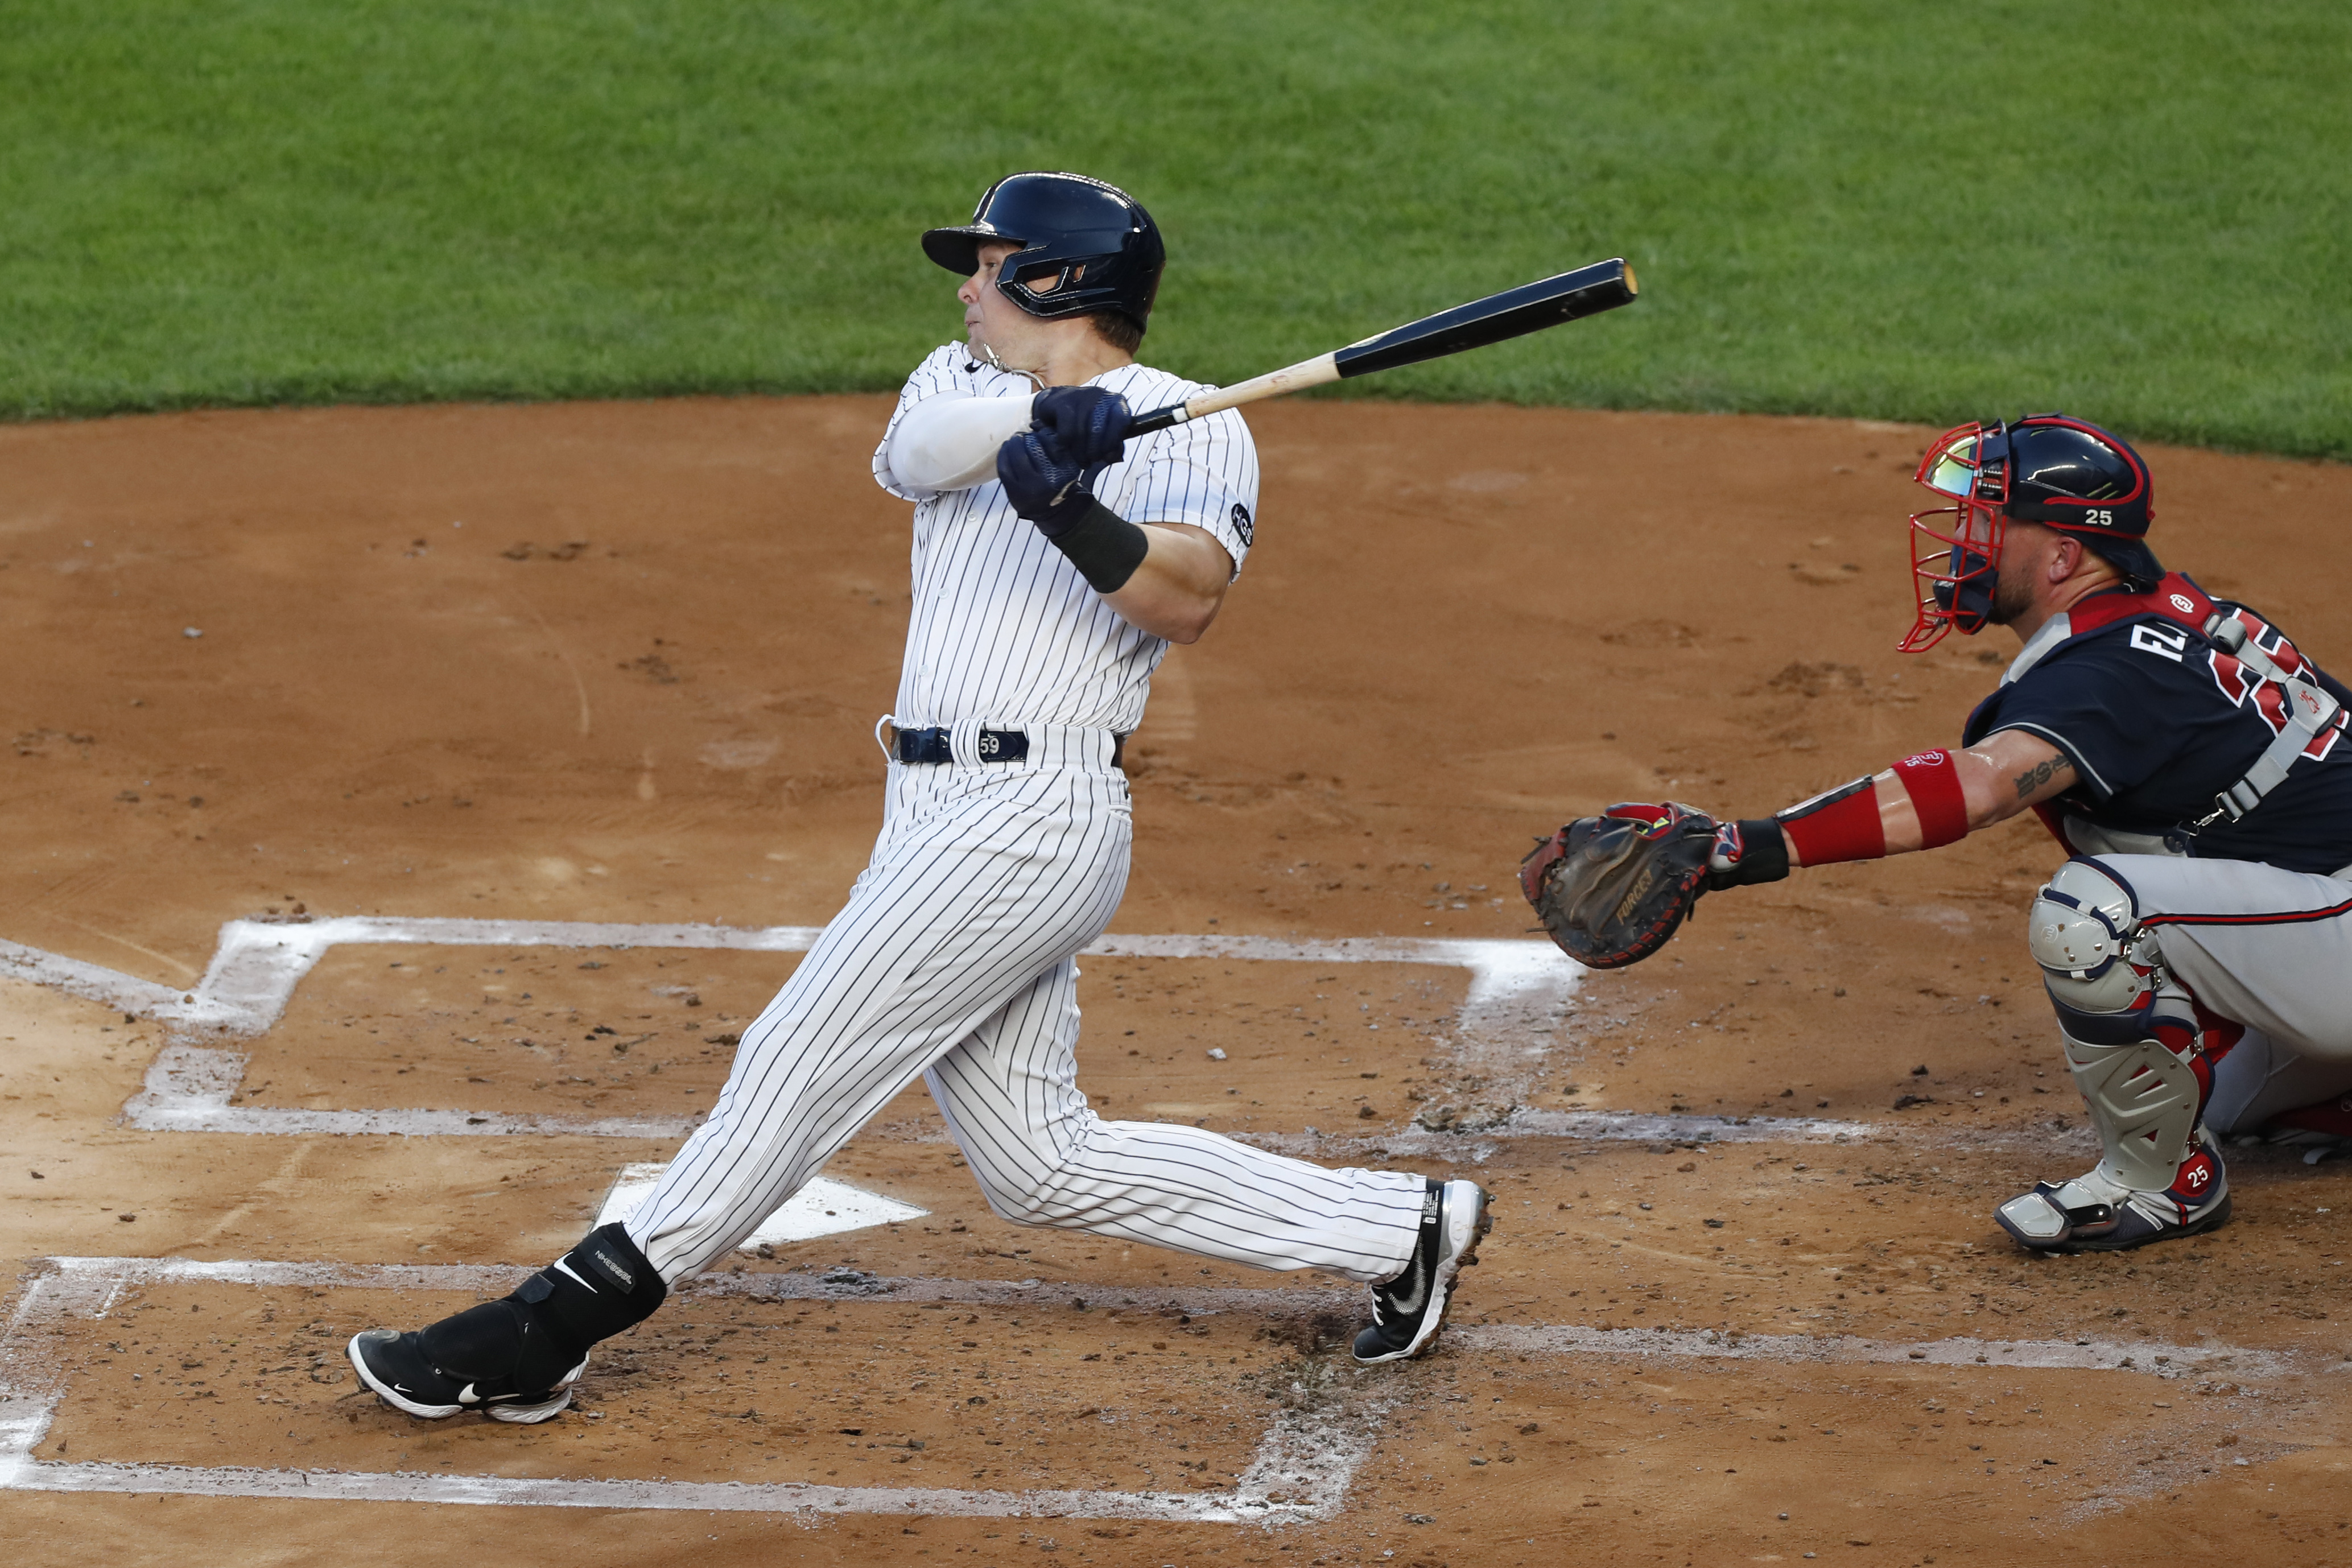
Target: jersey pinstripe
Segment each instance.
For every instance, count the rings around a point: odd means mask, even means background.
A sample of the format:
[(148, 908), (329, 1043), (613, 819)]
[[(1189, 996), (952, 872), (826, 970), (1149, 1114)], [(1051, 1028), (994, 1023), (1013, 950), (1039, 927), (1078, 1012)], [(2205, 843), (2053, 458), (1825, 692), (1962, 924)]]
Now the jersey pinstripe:
[[(917, 502), (912, 540), (913, 602), (894, 720), (903, 727), (1041, 722), (1131, 731), (1140, 722), (1151, 675), (1167, 651), (1167, 642), (1127, 623), (1105, 604), (1061, 552), (1014, 512), (1000, 483), (922, 499), (898, 488), (887, 464), (889, 434), (908, 410), (931, 398), (1019, 396), (1035, 390), (1027, 378), (972, 363), (962, 346), (950, 344), (931, 353), (909, 377), (872, 462), (877, 481), (888, 492)], [(1254, 531), (1259, 478), (1255, 445), (1238, 413), (1229, 411), (1129, 441), (1126, 458), (1098, 475), (1093, 489), (1106, 506), (1132, 522), (1189, 522), (1218, 537), (1239, 572)], [(1160, 371), (1130, 363), (1087, 384), (1122, 395), (1138, 413), (1186, 400), (1207, 388)]]

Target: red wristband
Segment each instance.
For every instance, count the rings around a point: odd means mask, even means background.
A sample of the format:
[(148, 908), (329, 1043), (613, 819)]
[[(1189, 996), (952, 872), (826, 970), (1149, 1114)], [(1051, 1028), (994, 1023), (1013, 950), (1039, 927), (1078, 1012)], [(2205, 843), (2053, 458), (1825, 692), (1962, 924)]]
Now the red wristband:
[(1896, 762), (1893, 770), (1911, 798), (1921, 828), (1924, 848), (1932, 848), (1960, 840), (1969, 830), (1964, 790), (1953, 753), (1937, 749)]
[(1883, 858), (1886, 850), (1873, 778), (1867, 776), (1775, 815), (1785, 837), (1804, 866)]

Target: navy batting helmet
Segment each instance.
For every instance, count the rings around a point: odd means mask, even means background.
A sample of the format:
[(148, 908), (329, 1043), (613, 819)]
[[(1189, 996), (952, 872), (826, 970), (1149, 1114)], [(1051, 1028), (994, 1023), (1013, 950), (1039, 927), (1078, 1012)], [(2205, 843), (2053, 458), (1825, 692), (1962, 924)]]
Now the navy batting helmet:
[(995, 283), (1000, 291), (1031, 316), (1055, 319), (1114, 310), (1141, 329), (1146, 325), (1165, 262), (1164, 246), (1151, 217), (1130, 195), (1108, 183), (1067, 173), (1024, 172), (1002, 178), (982, 195), (969, 225), (927, 230), (921, 240), (926, 254), (940, 266), (966, 277), (978, 272), (978, 247), (985, 241), (1011, 242), (1023, 247), (1003, 261)]

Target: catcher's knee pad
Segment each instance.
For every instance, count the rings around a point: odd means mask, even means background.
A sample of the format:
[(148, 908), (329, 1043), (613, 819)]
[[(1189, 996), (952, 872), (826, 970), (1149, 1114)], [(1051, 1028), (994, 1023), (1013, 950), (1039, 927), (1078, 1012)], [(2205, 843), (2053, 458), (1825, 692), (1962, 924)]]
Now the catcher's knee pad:
[(652, 1314), (667, 1297), (666, 1283), (617, 1223), (599, 1227), (555, 1263), (529, 1278), (509, 1296), (472, 1308), (423, 1330), (424, 1347), (436, 1365), (478, 1380), (511, 1375), (526, 1389), (554, 1387), (597, 1342), (619, 1333)]
[[(2091, 1038), (2115, 1031), (2094, 1021), (2144, 1011), (2156, 989), (2159, 963), (2153, 936), (2141, 928), (2136, 899), (2129, 887), (2095, 859), (2070, 859), (2038, 893), (2029, 913), (2029, 951), (2044, 973), (2046, 988), (2071, 1034), (2081, 1017)], [(2133, 1038), (2147, 1032), (2135, 1027)]]

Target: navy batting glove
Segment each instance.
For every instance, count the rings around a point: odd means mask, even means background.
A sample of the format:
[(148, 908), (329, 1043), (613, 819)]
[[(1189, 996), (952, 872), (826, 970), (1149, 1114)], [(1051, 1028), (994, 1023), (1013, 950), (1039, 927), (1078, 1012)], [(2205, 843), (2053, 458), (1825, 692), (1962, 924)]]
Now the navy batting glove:
[(1053, 387), (1038, 394), (1033, 401), (1033, 429), (1049, 435), (1055, 447), (1086, 468), (1096, 468), (1119, 460), (1133, 416), (1124, 396), (1091, 385)]
[(1049, 540), (1057, 540), (1082, 521), (1096, 504), (1090, 484), (1104, 465), (1088, 467), (1066, 456), (1050, 431), (1033, 430), (1011, 437), (998, 449), (997, 475), (1018, 514), (1034, 523)]

